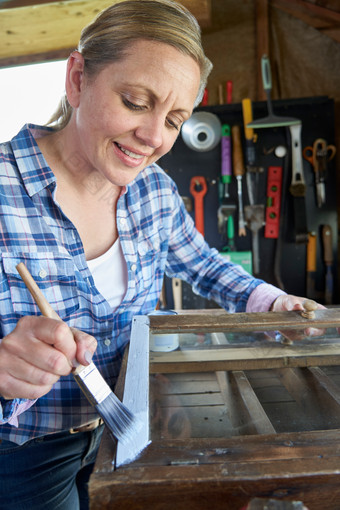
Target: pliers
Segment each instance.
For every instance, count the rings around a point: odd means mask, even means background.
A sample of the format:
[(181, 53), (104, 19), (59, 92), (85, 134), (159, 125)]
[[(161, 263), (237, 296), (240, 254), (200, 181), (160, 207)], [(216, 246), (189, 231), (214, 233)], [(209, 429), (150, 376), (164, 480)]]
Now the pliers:
[(336, 151), (336, 147), (333, 145), (327, 145), (326, 139), (319, 138), (314, 141), (313, 146), (308, 146), (303, 149), (303, 155), (306, 160), (310, 162), (314, 170), (317, 201), (317, 206), (320, 207), (325, 203), (325, 182), (327, 166), (327, 163), (334, 158)]

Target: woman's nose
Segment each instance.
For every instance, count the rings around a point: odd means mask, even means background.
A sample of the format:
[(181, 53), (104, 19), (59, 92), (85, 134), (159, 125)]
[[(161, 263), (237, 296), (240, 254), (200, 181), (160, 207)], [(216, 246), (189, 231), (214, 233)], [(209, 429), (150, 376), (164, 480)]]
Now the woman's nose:
[(148, 119), (144, 118), (141, 123), (139, 127), (135, 131), (136, 136), (143, 142), (143, 144), (153, 148), (157, 148), (161, 146), (163, 142), (163, 132), (165, 125), (165, 120), (159, 116), (150, 116)]

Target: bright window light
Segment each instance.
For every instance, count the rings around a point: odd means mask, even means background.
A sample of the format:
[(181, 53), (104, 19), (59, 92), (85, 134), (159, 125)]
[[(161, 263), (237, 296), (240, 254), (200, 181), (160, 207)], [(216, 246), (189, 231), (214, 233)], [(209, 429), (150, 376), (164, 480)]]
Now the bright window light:
[(13, 138), (25, 123), (31, 123), (43, 125), (47, 123), (49, 119), (56, 109), (64, 92), (65, 86), (65, 82), (66, 60), (60, 61), (21, 66), (17, 67), (0, 69), (0, 86), (1, 108), (0, 135), (0, 143)]

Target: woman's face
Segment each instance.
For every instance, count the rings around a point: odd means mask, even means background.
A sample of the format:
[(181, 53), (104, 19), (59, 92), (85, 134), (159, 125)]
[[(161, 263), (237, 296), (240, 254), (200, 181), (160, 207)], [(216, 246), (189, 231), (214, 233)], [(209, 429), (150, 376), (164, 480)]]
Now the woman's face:
[(182, 123), (190, 117), (198, 91), (200, 80), (200, 72), (198, 64), (190, 57), (182, 54), (176, 49), (166, 44), (145, 40), (139, 40), (131, 45), (127, 56), (120, 61), (106, 66), (95, 78), (89, 79), (83, 74), (83, 57), (76, 51), (69, 60), (66, 87), (69, 101), (74, 110), (70, 123), (72, 141), (84, 164), (88, 171), (97, 171), (114, 184), (122, 186), (132, 181), (142, 169), (159, 159), (171, 149), (179, 133)]

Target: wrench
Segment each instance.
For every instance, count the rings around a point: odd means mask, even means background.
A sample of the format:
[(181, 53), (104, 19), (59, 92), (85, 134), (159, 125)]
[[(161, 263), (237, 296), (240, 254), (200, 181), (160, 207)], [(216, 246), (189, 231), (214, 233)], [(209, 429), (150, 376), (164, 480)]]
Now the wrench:
[(207, 192), (207, 188), (206, 179), (202, 176), (195, 176), (191, 178), (190, 185), (190, 192), (194, 198), (195, 206), (195, 224), (198, 231), (204, 236), (204, 207), (203, 198)]

